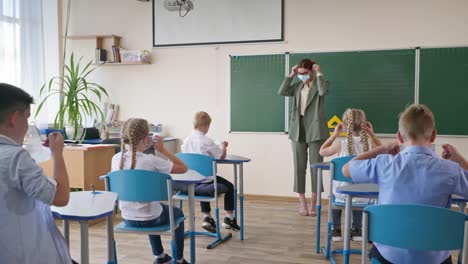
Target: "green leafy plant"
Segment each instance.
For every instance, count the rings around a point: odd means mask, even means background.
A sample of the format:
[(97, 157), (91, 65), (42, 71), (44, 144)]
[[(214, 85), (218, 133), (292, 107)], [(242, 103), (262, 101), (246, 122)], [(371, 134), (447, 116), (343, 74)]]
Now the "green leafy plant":
[(98, 98), (100, 103), (103, 96), (108, 96), (106, 89), (96, 83), (87, 81), (87, 77), (97, 68), (92, 66), (92, 59), (80, 72), (80, 66), (82, 58), (75, 64), (73, 52), (70, 58), (69, 64), (65, 66), (64, 77), (53, 77), (40, 88), (40, 96), (44, 97), (39, 104), (35, 114), (36, 118), (44, 105), (51, 96), (60, 95), (60, 102), (58, 110), (54, 120), (54, 127), (57, 129), (62, 129), (66, 126), (73, 126), (74, 130), (73, 135), (73, 139), (79, 137), (84, 138), (84, 133), (80, 136), (78, 132), (82, 126), (85, 115), (98, 118), (104, 121), (104, 114), (100, 108), (89, 96), (94, 94)]

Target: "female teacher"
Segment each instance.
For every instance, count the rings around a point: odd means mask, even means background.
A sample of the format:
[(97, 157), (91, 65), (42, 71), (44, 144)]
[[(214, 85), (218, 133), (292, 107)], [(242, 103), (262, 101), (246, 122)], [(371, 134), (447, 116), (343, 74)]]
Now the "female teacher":
[[(324, 109), (324, 96), (328, 94), (329, 82), (323, 75), (319, 65), (309, 59), (302, 59), (297, 65), (293, 67), (289, 76), (285, 78), (278, 92), (282, 96), (291, 96), (294, 98), (291, 110), (289, 130), (289, 135), (292, 145), (294, 164), (294, 192), (298, 193), (300, 203), (299, 214), (303, 216), (316, 216), (317, 188), (317, 182), (316, 171), (311, 169), (312, 196), (309, 209), (308, 210), (305, 194), (305, 178), (307, 166), (307, 149), (309, 152), (309, 163), (323, 162), (323, 158), (319, 154), (319, 150), (324, 141), (329, 135)], [(291, 84), (293, 79), (297, 75), (300, 81)]]

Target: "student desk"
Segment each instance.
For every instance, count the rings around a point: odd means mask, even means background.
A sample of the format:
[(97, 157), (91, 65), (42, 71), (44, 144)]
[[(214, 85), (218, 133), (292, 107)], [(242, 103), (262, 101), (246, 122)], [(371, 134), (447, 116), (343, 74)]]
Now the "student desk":
[(189, 170), (185, 173), (181, 174), (171, 174), (172, 180), (176, 182), (188, 185), (188, 192), (189, 214), (189, 219), (190, 233), (189, 231), (190, 239), (190, 263), (195, 264), (196, 258), (195, 249), (195, 214), (194, 193), (195, 185), (204, 181), (207, 178), (193, 170)]
[(336, 192), (342, 194), (346, 194), (345, 203), (345, 217), (344, 240), (344, 249), (343, 251), (344, 263), (347, 264), (349, 263), (350, 247), (350, 237), (351, 217), (352, 197), (364, 197), (369, 198), (378, 197), (379, 191), (377, 184), (354, 184), (347, 186), (343, 186), (337, 187)]
[[(111, 169), (111, 162), (112, 158), (115, 153), (115, 145), (87, 145), (83, 144), (78, 146), (65, 146), (63, 153), (71, 188), (80, 188), (83, 190), (91, 190), (93, 185), (96, 190), (105, 190), (104, 182), (99, 180), (99, 176), (107, 174)], [(49, 161), (39, 164), (43, 169), (46, 175), (53, 176), (53, 161), (49, 159)]]
[[(251, 159), (245, 157), (234, 155), (227, 155), (224, 159), (220, 159), (216, 160), (216, 164), (232, 164), (234, 167), (234, 198), (235, 202), (234, 207), (234, 215), (237, 219), (237, 194), (238, 178), (239, 180), (239, 190), (240, 212), (240, 240), (244, 240), (244, 221), (243, 202), (244, 198), (243, 195), (243, 164), (251, 161)], [(239, 169), (239, 175), (238, 172), (238, 167)]]
[(328, 162), (324, 162), (320, 163), (312, 163), (310, 164), (311, 168), (315, 168), (317, 171), (317, 206), (316, 204), (317, 212), (316, 233), (316, 254), (320, 253), (320, 237), (321, 215), (321, 188), (323, 177), (323, 170), (330, 170), (330, 163)]
[(89, 258), (88, 221), (106, 217), (107, 219), (107, 230), (108, 264), (115, 263), (113, 223), (113, 214), (118, 195), (112, 192), (100, 191), (94, 193), (90, 191), (84, 191), (82, 192), (71, 192), (68, 205), (64, 207), (60, 207), (50, 206), (54, 216), (63, 220), (63, 233), (68, 246), (69, 244), (69, 221), (79, 221), (80, 225), (81, 241), (81, 264), (89, 264)]
[[(88, 139), (82, 140), (81, 143), (84, 144), (102, 144), (102, 139), (98, 138), (96, 139)], [(78, 140), (71, 140), (65, 139), (64, 141), (65, 143), (74, 144), (72, 143), (78, 144), (80, 141)]]
[[(168, 137), (164, 137), (163, 139), (164, 147), (170, 152), (174, 154), (178, 151), (177, 150), (176, 138)], [(99, 138), (97, 139), (90, 139), (84, 140), (80, 143), (85, 144), (102, 144), (103, 140)], [(121, 147), (120, 146), (120, 141), (119, 137), (114, 139), (108, 139), (103, 142), (110, 141), (114, 141), (113, 144), (119, 144), (115, 146)], [(65, 143), (77, 143), (80, 141), (69, 140), (65, 140)]]

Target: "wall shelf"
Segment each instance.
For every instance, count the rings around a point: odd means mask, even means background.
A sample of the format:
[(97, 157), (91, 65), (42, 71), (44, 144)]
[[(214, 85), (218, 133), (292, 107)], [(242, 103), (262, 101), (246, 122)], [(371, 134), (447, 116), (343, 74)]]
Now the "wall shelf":
[[(114, 49), (111, 47), (115, 47), (119, 48), (122, 37), (117, 35), (111, 34), (103, 35), (70, 35), (65, 38), (72, 40), (95, 40), (96, 44), (96, 50), (106, 50), (107, 56), (107, 60), (112, 59), (114, 54)], [(92, 65), (105, 66), (113, 66), (136, 65), (150, 65), (152, 62), (107, 62), (103, 63), (101, 62), (97, 62)], [(104, 46), (104, 41), (106, 41), (107, 50)], [(97, 52), (95, 61), (99, 56)], [(111, 43), (109, 46), (109, 41)]]
[(117, 63), (111, 62), (108, 62), (104, 63), (93, 63), (93, 65), (104, 66), (117, 66), (134, 65), (149, 65), (152, 63), (135, 62), (127, 62)]
[(88, 40), (95, 39), (96, 41), (96, 48), (102, 49), (103, 47), (103, 40), (106, 39), (112, 39), (113, 46), (119, 47), (120, 45), (121, 36), (113, 35), (70, 35), (72, 36), (67, 36), (67, 39), (76, 40)]

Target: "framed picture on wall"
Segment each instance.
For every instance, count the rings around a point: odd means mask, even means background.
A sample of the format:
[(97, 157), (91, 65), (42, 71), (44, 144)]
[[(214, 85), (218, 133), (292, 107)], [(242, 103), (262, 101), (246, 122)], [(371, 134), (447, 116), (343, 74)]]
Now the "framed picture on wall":
[(153, 0), (153, 45), (154, 47), (234, 43), (265, 42), (284, 41), (284, 0)]

